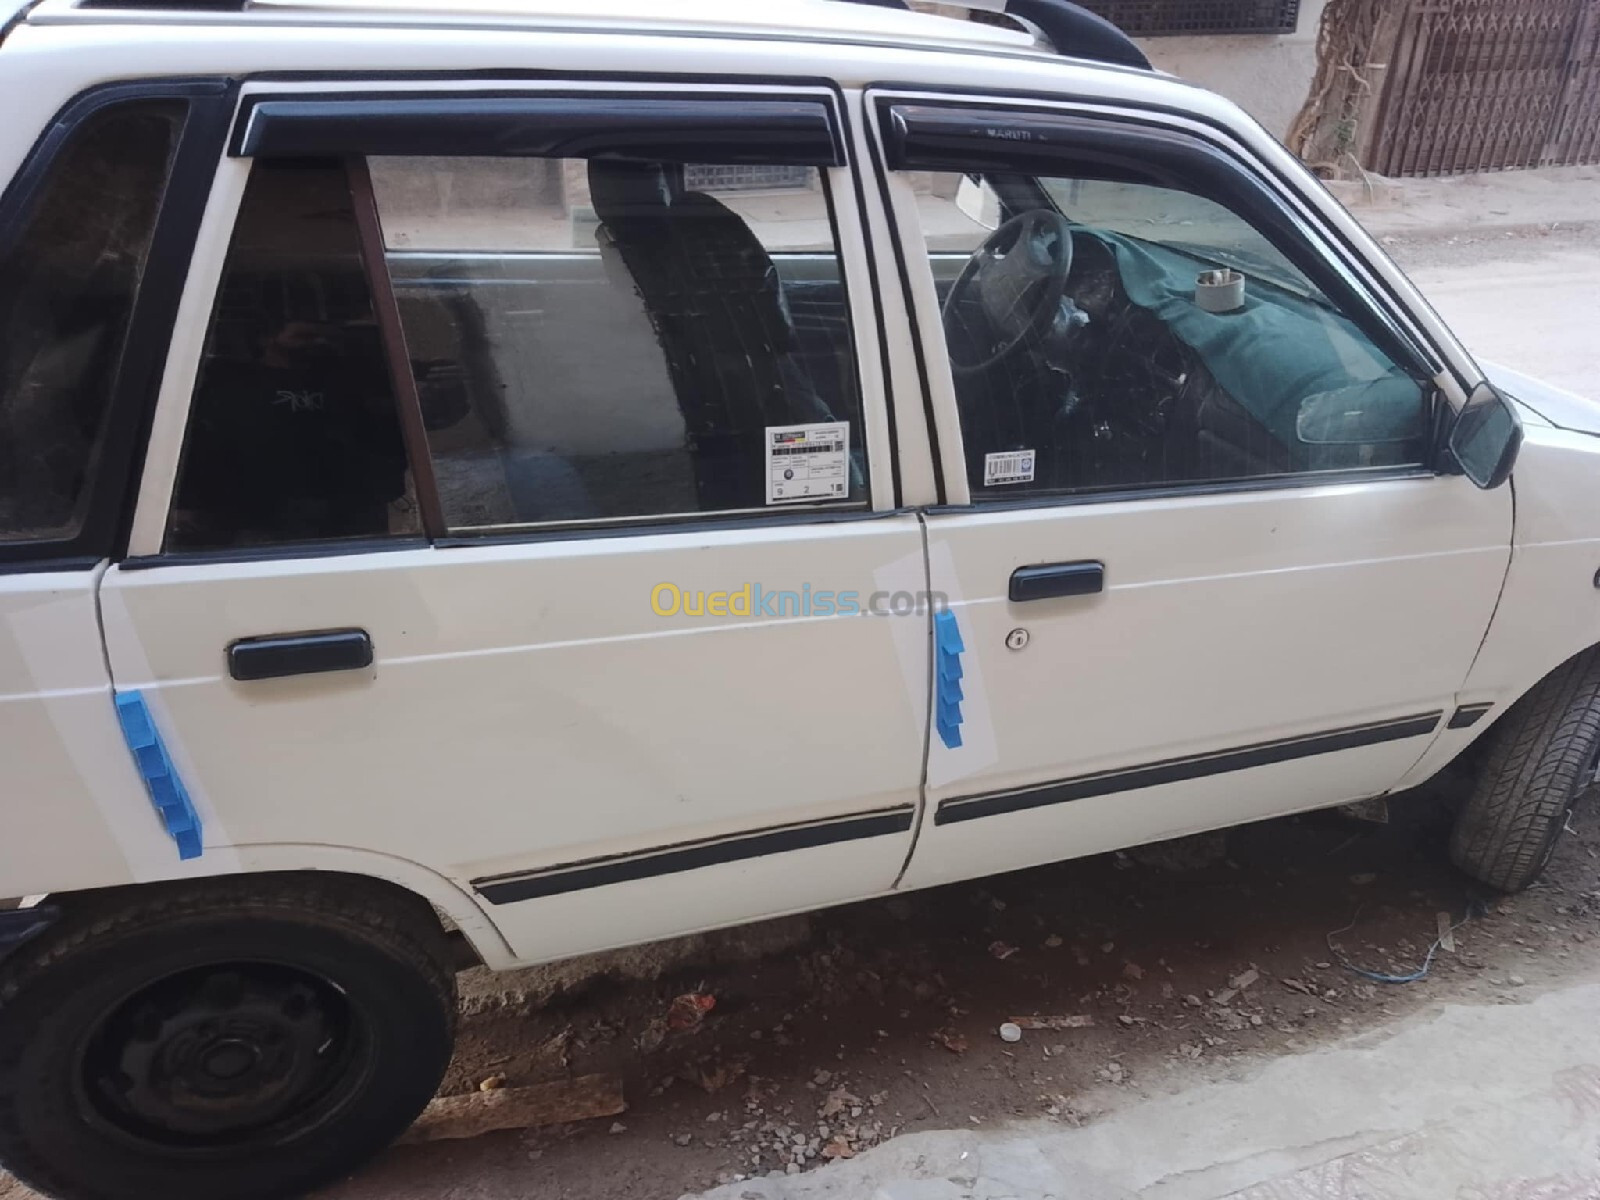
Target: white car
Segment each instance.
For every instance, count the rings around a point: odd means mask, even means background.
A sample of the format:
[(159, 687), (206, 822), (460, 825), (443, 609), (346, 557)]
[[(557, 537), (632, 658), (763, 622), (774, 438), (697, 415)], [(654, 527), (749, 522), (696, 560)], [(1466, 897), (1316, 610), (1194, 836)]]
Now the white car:
[(387, 1145), (430, 1099), (451, 1052), (455, 969), (467, 959), (500, 969), (1400, 792), (1471, 751), (1477, 773), (1451, 852), (1470, 875), (1515, 890), (1540, 872), (1600, 753), (1600, 411), (1575, 397), (1480, 369), (1381, 249), (1294, 158), (1228, 101), (1151, 70), (1133, 42), (1062, 0), (1012, 0), (1012, 28), (827, 0), (255, 0), (250, 4), (0, 0), (0, 479), (0, 813), (0, 1162), (54, 1197), (255, 1200), (301, 1194)]

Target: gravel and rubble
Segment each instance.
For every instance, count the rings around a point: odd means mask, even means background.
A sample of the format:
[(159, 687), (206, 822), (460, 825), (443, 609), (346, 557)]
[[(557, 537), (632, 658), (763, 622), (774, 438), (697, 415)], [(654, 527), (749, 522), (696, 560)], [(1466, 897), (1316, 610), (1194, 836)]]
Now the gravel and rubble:
[[(516, 1003), (471, 1017), (447, 1090), (468, 1092), (493, 1073), (515, 1086), (612, 1071), (626, 1082), (627, 1114), (441, 1145), (401, 1147), (331, 1196), (339, 1200), (499, 1200), (524, 1195), (535, 1162), (540, 1196), (576, 1200), (670, 1197), (712, 1185), (821, 1170), (907, 1132), (961, 1128), (990, 1131), (1024, 1118), (1076, 1126), (1199, 1081), (1233, 1078), (1265, 1058), (1375, 1030), (1439, 1002), (1517, 1003), (1570, 972), (1600, 966), (1600, 813), (1581, 809), (1546, 882), (1518, 898), (1491, 897), (1454, 873), (1442, 856), (1449, 801), (1443, 790), (1399, 803), (1386, 826), (1323, 813), (1243, 827), (1208, 849), (1178, 845), (1154, 854), (1110, 855), (816, 914), (809, 939), (754, 962), (687, 963), (634, 982), (605, 976), (532, 1008)], [(1455, 949), (1438, 948), (1426, 974), (1410, 985), (1377, 984), (1343, 965), (1397, 977), (1415, 972), (1441, 934), (1442, 913)]]

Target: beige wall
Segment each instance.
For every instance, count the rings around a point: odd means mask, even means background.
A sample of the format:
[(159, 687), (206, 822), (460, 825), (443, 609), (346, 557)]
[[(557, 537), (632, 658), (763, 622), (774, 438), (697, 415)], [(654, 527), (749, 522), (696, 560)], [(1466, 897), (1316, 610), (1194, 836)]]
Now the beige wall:
[[(1316, 63), (1315, 46), (1320, 19), (1327, 0), (1302, 0), (1295, 33), (1286, 35), (1223, 35), (1135, 38), (1157, 69), (1170, 72), (1228, 97), (1254, 116), (1275, 136), (1283, 139), (1307, 94)], [(966, 10), (928, 0), (911, 0), (912, 8), (960, 19)]]
[(1208, 36), (1147, 38), (1137, 40), (1155, 66), (1224, 95), (1248, 111), (1276, 137), (1283, 138), (1306, 97), (1315, 68), (1318, 25), (1326, 0), (1302, 0), (1296, 32), (1288, 35)]

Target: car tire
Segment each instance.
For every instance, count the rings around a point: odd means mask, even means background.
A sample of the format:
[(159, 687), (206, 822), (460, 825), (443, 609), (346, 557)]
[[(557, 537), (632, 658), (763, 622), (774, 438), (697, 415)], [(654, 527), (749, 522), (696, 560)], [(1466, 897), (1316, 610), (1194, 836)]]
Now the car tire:
[(1600, 647), (1569, 659), (1516, 702), (1485, 735), (1479, 770), (1472, 791), (1456, 820), (1451, 843), (1451, 860), (1468, 875), (1499, 890), (1516, 893), (1532, 884), (1547, 867), (1574, 803), (1593, 785), (1600, 760)]
[(351, 1170), (397, 1138), (433, 1096), (451, 1055), (456, 1007), (450, 946), (430, 905), (389, 885), (342, 876), (264, 875), (198, 880), (68, 898), (62, 922), (0, 964), (0, 1163), (34, 1189), (64, 1200), (268, 1200), (298, 1196)]

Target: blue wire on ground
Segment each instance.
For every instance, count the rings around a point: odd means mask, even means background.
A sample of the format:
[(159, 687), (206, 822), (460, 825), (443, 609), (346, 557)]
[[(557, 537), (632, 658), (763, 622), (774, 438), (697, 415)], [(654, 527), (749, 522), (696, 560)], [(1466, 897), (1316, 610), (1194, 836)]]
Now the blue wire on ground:
[[(1412, 972), (1401, 975), (1370, 970), (1353, 963), (1333, 941), (1335, 936), (1352, 930), (1358, 921), (1361, 910), (1359, 905), (1349, 924), (1325, 935), (1325, 941), (1331, 954), (1348, 971), (1376, 983), (1400, 985), (1417, 982), (1428, 975), (1435, 957), (1443, 941), (1443, 937), (1436, 938), (1430, 946), (1421, 965)], [(1486, 906), (1480, 901), (1474, 900), (1468, 904), (1465, 916), (1449, 928), (1452, 933), (1486, 911)]]

